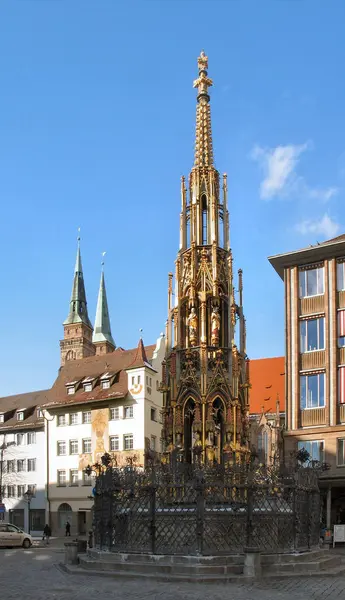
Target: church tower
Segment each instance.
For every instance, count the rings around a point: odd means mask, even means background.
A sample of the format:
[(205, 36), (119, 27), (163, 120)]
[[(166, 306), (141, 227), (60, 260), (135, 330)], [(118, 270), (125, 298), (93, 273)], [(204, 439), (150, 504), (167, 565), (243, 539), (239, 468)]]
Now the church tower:
[[(229, 239), (229, 215), (227, 205), (227, 175), (222, 176), (222, 193), (219, 173), (214, 166), (209, 88), (213, 82), (208, 76), (208, 59), (202, 51), (198, 59), (198, 77), (194, 83), (197, 94), (195, 157), (187, 188), (184, 176), (181, 185), (180, 246), (176, 261), (175, 283), (171, 272), (168, 279), (168, 317), (166, 327), (166, 356), (163, 364), (162, 391), (164, 395), (164, 437), (167, 452), (177, 448), (184, 461), (191, 462), (198, 456), (207, 464), (219, 463), (224, 464), (248, 456), (248, 386), (245, 323), (242, 304), (242, 270), (238, 274), (238, 303), (236, 303), (233, 281), (233, 261)], [(237, 323), (240, 327), (237, 336), (235, 331)]]
[(64, 339), (60, 341), (61, 365), (64, 365), (66, 361), (81, 359), (95, 354), (95, 348), (92, 342), (92, 338), (93, 328), (88, 316), (86, 297), (81, 259), (80, 246), (80, 237), (78, 237), (78, 244), (77, 253), (69, 312), (67, 319), (63, 322), (64, 330)]
[(108, 354), (114, 351), (116, 347), (116, 345), (112, 336), (105, 284), (104, 273), (104, 262), (102, 262), (102, 267), (100, 284), (97, 305), (95, 321), (95, 326), (92, 340), (96, 350), (96, 355)]

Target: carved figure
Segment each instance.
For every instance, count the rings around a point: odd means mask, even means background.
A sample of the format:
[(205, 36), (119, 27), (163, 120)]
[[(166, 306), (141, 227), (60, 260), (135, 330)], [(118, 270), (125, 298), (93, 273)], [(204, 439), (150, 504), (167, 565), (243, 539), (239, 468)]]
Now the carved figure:
[(211, 315), (211, 345), (215, 346), (219, 345), (220, 323), (220, 317), (218, 309), (218, 307), (213, 307), (213, 309)]
[(192, 346), (196, 346), (197, 344), (197, 338), (198, 322), (198, 318), (194, 307), (192, 307), (187, 322), (189, 329), (189, 337), (190, 345)]

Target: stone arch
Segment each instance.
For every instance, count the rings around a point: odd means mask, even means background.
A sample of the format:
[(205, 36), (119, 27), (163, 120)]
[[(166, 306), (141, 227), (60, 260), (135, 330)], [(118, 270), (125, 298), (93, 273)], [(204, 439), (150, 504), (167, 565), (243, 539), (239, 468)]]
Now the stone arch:
[(269, 425), (265, 424), (260, 426), (258, 431), (257, 438), (257, 446), (258, 458), (260, 462), (266, 465), (269, 463), (269, 440), (270, 430)]
[(195, 435), (193, 429), (193, 425), (195, 420), (195, 416), (196, 408), (198, 402), (198, 398), (192, 393), (187, 393), (184, 398), (182, 406), (183, 428), (183, 436), (185, 460), (186, 462), (191, 463), (192, 461), (192, 449), (195, 442)]
[(72, 514), (73, 514), (71, 506), (67, 503), (63, 503), (59, 505), (58, 510), (58, 525), (59, 529), (61, 529), (65, 528), (67, 522), (72, 523)]

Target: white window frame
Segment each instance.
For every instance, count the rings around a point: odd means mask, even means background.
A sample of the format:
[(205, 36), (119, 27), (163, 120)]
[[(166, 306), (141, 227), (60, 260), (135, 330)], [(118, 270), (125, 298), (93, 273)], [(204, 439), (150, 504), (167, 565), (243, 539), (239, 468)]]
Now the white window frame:
[(151, 435), (150, 440), (150, 449), (155, 452), (156, 451), (157, 443), (157, 437), (153, 435)]
[[(69, 485), (72, 487), (78, 487), (79, 485), (79, 476), (78, 469), (70, 469), (69, 476)], [(75, 475), (76, 473), (76, 480), (74, 483), (73, 478), (73, 474)]]
[[(77, 412), (72, 412), (74, 413), (70, 413), (70, 417), (69, 420), (70, 426), (80, 425), (79, 424), (79, 413)], [(73, 418), (76, 417), (76, 422), (73, 422)]]
[[(28, 458), (27, 461), (27, 471), (30, 472), (36, 472), (37, 462), (36, 458)], [(30, 466), (32, 466), (35, 468), (30, 468)]]
[[(337, 269), (336, 276), (337, 282), (336, 280), (337, 287), (337, 291), (341, 291), (345, 290), (345, 261), (338, 261), (337, 264)], [(339, 285), (339, 272), (342, 271), (342, 275), (341, 276), (343, 281), (342, 286), (341, 288)]]
[(68, 386), (67, 389), (67, 395), (71, 395), (75, 394), (75, 387), (73, 386)]
[[(57, 443), (57, 456), (66, 456), (67, 454), (67, 444), (65, 440), (58, 440)], [(64, 452), (61, 452), (60, 449), (60, 444), (63, 445), (64, 449)]]
[[(7, 486), (7, 497), (10, 498), (15, 498), (16, 496), (16, 491), (15, 487), (17, 487), (13, 484), (11, 484)], [(9, 490), (13, 491), (13, 495), (12, 492), (10, 495)]]
[[(73, 439), (69, 441), (69, 454), (72, 455), (78, 455), (79, 453), (79, 444), (78, 439)], [(75, 445), (76, 443), (76, 451), (73, 451), (72, 453), (72, 445)]]
[[(90, 424), (91, 422), (91, 411), (83, 411), (82, 416), (82, 423), (85, 424)], [(88, 415), (87, 417), (86, 419), (86, 415)]]
[(91, 392), (92, 390), (92, 384), (91, 382), (87, 382), (83, 384), (84, 390), (84, 392)]
[(16, 438), (16, 445), (19, 446), (25, 445), (25, 434), (23, 433), (17, 433)]
[(22, 485), (17, 485), (17, 497), (20, 498), (24, 497), (25, 491), (25, 485), (24, 485), (20, 484)]
[[(134, 409), (133, 405), (128, 406), (124, 407), (123, 418), (126, 419), (133, 419), (134, 417)], [(128, 417), (127, 415), (127, 411), (128, 412), (130, 413)]]
[[(317, 460), (322, 463), (325, 462), (325, 441), (323, 440), (299, 440), (297, 446), (299, 451), (303, 448), (307, 451), (309, 452), (306, 447), (306, 444), (318, 444), (322, 445), (322, 451), (320, 454), (320, 459), (313, 459), (312, 454), (308, 453), (310, 454), (310, 462), (314, 460)], [(306, 465), (308, 464), (307, 462)]]
[[(324, 270), (324, 266), (316, 266), (311, 268), (303, 269), (299, 269), (299, 278), (298, 282), (299, 288), (299, 298), (315, 297), (316, 296), (323, 295), (325, 292)], [(322, 292), (318, 292), (315, 294), (308, 295), (308, 281), (307, 274), (314, 270), (318, 271), (318, 272), (322, 270)], [(301, 277), (303, 273), (305, 281), (304, 283), (306, 294), (302, 295)], [(320, 282), (319, 284), (320, 279), (319, 272), (317, 276), (317, 288), (319, 288)]]
[(30, 445), (36, 444), (36, 432), (34, 431), (27, 433), (27, 444)]
[(4, 423), (4, 415), (5, 417), (4, 413), (0, 413), (0, 423)]
[[(111, 408), (110, 409), (110, 420), (119, 420), (120, 418), (120, 408), (118, 407), (113, 407)], [(113, 416), (114, 415), (116, 416)]]
[[(126, 450), (133, 450), (134, 448), (134, 438), (133, 434), (124, 434), (123, 439), (123, 449)], [(131, 447), (126, 447), (126, 442), (127, 438), (131, 439)]]
[[(26, 460), (22, 458), (23, 459), (17, 459), (17, 473), (25, 472), (26, 470)], [(19, 468), (19, 466), (20, 465), (24, 468)]]
[[(301, 411), (318, 409), (319, 408), (326, 408), (326, 373), (322, 372), (323, 373), (308, 373), (300, 375), (300, 391), (299, 406)], [(302, 378), (306, 378), (306, 392), (308, 392), (308, 378), (317, 376), (318, 377), (323, 376), (324, 380), (324, 389), (323, 387), (324, 393), (323, 404), (320, 404), (320, 379), (318, 379), (318, 404), (314, 406), (308, 406), (308, 393), (306, 394), (306, 398), (305, 407), (302, 407)]]
[(24, 411), (18, 411), (17, 414), (17, 421), (23, 421), (24, 419)]
[[(300, 352), (304, 354), (309, 353), (320, 351), (325, 349), (325, 316), (320, 316), (310, 319), (301, 319), (299, 325), (300, 325), (299, 329), (300, 339)], [(302, 327), (305, 323), (306, 329), (306, 347), (308, 348), (308, 325), (313, 321), (318, 321), (317, 328), (317, 343), (318, 347), (314, 349), (303, 349), (302, 346)], [(323, 328), (323, 347), (320, 347), (320, 330), (323, 325)], [(321, 326), (321, 320), (324, 322)]]
[(102, 381), (102, 389), (109, 389), (110, 387), (110, 380), (108, 379)]
[(57, 426), (59, 427), (66, 426), (66, 415), (64, 414), (60, 414), (62, 415), (57, 415)]
[[(57, 471), (57, 486), (60, 487), (66, 487), (67, 483), (66, 472), (65, 468)], [(62, 478), (62, 482), (61, 480)]]
[[(92, 442), (91, 438), (84, 438), (82, 441), (82, 448), (83, 454), (91, 454), (92, 452)], [(90, 450), (85, 450), (85, 443), (89, 444)]]
[[(119, 435), (111, 435), (109, 438), (109, 451), (111, 452), (115, 452), (120, 450), (120, 444)], [(113, 445), (117, 445), (117, 448), (113, 448), (112, 446), (114, 441), (116, 443)]]

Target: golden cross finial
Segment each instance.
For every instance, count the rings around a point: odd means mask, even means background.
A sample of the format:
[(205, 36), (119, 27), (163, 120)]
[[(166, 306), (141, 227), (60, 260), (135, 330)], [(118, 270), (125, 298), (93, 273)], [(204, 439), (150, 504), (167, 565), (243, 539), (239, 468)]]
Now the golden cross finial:
[(212, 142), (211, 121), (210, 108), (209, 104), (210, 98), (208, 88), (213, 85), (212, 80), (207, 76), (208, 58), (203, 50), (202, 50), (198, 58), (198, 63), (199, 77), (193, 82), (193, 87), (198, 89), (197, 102), (196, 129), (195, 158), (194, 165), (200, 167), (210, 166), (213, 165), (213, 155)]
[(206, 70), (207, 72), (208, 66), (208, 58), (205, 54), (204, 50), (202, 50), (199, 57), (198, 58), (198, 65), (199, 71), (204, 70)]

